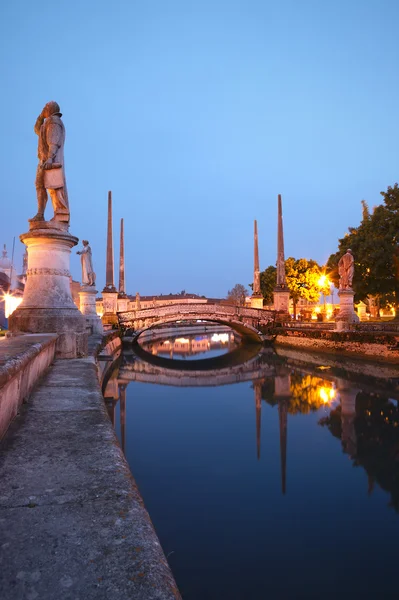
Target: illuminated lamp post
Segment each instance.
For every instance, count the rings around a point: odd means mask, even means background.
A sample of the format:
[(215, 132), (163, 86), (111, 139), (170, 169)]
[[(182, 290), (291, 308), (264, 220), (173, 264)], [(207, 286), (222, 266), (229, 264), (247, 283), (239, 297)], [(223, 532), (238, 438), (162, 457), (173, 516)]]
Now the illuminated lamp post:
[[(331, 283), (328, 278), (324, 273), (323, 275), (321, 275), (318, 281), (318, 283), (320, 290), (323, 290), (328, 286), (330, 289)], [(324, 291), (323, 292), (323, 313), (325, 317), (326, 315), (326, 308), (325, 295)]]

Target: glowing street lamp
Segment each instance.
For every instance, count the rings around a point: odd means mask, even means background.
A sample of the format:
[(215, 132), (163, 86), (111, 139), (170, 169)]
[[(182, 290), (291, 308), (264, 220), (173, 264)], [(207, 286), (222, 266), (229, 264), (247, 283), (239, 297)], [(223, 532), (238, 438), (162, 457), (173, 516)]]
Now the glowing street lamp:
[(324, 291), (326, 287), (330, 288), (331, 284), (330, 280), (328, 278), (325, 274), (322, 274), (319, 279), (318, 281), (318, 285), (321, 290), (323, 290), (323, 302), (324, 306), (323, 311), (325, 315), (326, 312), (326, 308), (325, 295)]
[(5, 306), (5, 317), (8, 318), (16, 309), (20, 305), (22, 301), (22, 297), (20, 296), (15, 296), (14, 297), (12, 293), (3, 293), (3, 297), (2, 298), (4, 302)]

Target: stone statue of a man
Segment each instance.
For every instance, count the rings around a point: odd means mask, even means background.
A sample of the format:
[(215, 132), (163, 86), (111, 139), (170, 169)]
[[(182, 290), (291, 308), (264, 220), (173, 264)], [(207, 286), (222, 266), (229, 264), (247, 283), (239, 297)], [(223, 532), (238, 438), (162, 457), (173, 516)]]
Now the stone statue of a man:
[(95, 286), (95, 282), (96, 276), (94, 272), (92, 260), (92, 254), (91, 249), (87, 240), (83, 240), (83, 249), (77, 252), (78, 255), (81, 255), (82, 277), (82, 285)]
[(37, 169), (35, 185), (37, 194), (38, 212), (31, 221), (43, 221), (45, 208), (48, 200), (47, 191), (49, 192), (54, 211), (53, 221), (69, 223), (70, 214), (64, 167), (64, 152), (65, 128), (61, 118), (60, 107), (56, 102), (52, 101), (46, 104), (36, 121), (34, 129), (39, 138), (38, 143), (38, 153), (39, 163)]
[(346, 253), (341, 257), (338, 263), (338, 272), (340, 277), (339, 284), (339, 290), (352, 289), (352, 283), (354, 272), (354, 258), (351, 249), (348, 249)]

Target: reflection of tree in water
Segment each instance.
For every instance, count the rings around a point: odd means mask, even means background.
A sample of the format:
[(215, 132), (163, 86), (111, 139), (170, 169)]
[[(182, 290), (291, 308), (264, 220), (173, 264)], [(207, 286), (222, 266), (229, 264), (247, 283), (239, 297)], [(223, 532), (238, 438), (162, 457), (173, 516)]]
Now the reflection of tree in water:
[[(356, 398), (356, 414), (354, 418), (354, 428), (356, 436), (356, 445), (354, 453), (350, 453), (354, 466), (361, 466), (366, 470), (370, 481), (376, 481), (382, 489), (390, 493), (391, 497), (391, 504), (398, 513), (399, 511), (399, 411), (396, 405), (389, 401), (387, 397), (367, 394), (361, 391)], [(335, 437), (342, 439), (343, 435), (341, 406), (337, 406), (328, 417), (322, 418), (319, 422), (322, 426), (326, 426)]]
[[(326, 400), (332, 396), (333, 387), (331, 382), (316, 376), (295, 372), (290, 373), (290, 397), (287, 401), (288, 414), (307, 414), (311, 412), (315, 412), (326, 405)], [(262, 386), (262, 397), (269, 405), (273, 406), (277, 404), (278, 400), (274, 395), (274, 384), (273, 380), (269, 379)]]

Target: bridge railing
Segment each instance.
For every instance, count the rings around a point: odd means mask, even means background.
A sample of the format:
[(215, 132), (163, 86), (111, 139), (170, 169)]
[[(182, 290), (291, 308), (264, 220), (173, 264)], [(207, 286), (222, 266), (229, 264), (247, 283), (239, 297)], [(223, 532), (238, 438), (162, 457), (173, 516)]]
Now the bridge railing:
[(195, 303), (190, 304), (178, 304), (149, 308), (132, 311), (119, 312), (118, 317), (121, 324), (128, 321), (137, 320), (156, 319), (160, 317), (178, 316), (183, 318), (189, 316), (200, 316), (218, 317), (228, 316), (231, 317), (246, 317), (251, 319), (268, 320), (272, 320), (274, 316), (274, 311), (267, 310), (256, 308), (251, 308), (215, 303)]

